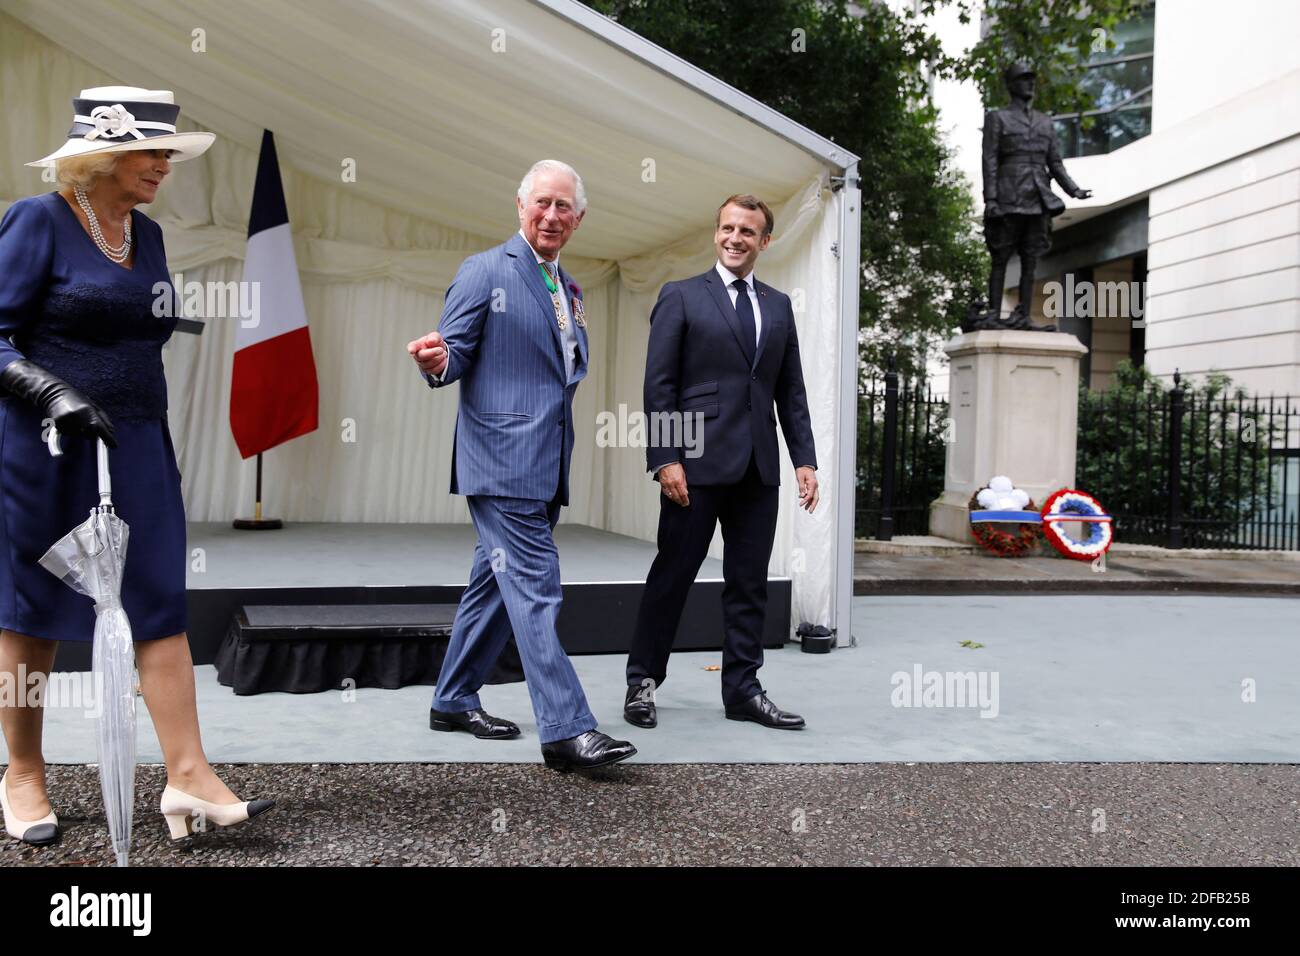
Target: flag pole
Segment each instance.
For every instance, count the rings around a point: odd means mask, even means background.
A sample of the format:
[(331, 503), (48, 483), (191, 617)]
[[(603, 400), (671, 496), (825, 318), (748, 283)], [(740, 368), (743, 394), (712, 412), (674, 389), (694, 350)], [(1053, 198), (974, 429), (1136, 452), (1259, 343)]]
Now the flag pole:
[(262, 514), (262, 491), (263, 455), (259, 452), (256, 457), (256, 474), (255, 511), (253, 519), (239, 518), (234, 520), (233, 527), (242, 530), (277, 530), (282, 528), (284, 523), (279, 519), (263, 519)]
[(257, 455), (254, 517), (234, 519), (233, 527), (244, 530), (271, 530), (283, 527), (281, 520), (263, 517), (263, 452), (318, 428), (319, 388), (288, 213), (272, 131), (264, 129), (250, 212), (243, 282), (254, 291), (263, 286), (270, 294), (253, 299), (274, 303), (267, 323), (255, 311), (235, 327), (235, 352), (231, 371), (230, 422), (234, 438), (243, 459)]

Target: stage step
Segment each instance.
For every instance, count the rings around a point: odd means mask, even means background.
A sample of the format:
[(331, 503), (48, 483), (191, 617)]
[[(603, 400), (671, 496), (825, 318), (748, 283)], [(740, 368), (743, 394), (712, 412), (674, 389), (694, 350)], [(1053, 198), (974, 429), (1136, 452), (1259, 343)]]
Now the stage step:
[(449, 639), (457, 608), (456, 604), (349, 604), (345, 605), (243, 605), (235, 613), (234, 626), (244, 641), (356, 639)]
[[(240, 696), (269, 692), (309, 693), (370, 687), (395, 688), (417, 684), (435, 685), (452, 630), (457, 608), (456, 604), (245, 604), (236, 607), (225, 638), (215, 657), (218, 680)], [(507, 648), (488, 681), (494, 683), (520, 679), (523, 675), (513, 648)]]

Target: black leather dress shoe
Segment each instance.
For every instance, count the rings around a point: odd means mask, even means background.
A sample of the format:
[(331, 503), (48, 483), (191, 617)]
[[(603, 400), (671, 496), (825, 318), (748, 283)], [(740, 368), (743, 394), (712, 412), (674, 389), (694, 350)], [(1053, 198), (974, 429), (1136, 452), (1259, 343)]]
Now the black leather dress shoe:
[(480, 708), (463, 712), (442, 712), (430, 709), (430, 729), (439, 731), (450, 732), (458, 729), (466, 731), (481, 739), (511, 739), (519, 736), (521, 732), (519, 727), (510, 721), (492, 716)]
[(546, 767), (563, 772), (592, 769), (623, 760), (638, 752), (630, 742), (615, 740), (603, 733), (593, 730), (572, 738), (543, 744), (541, 748)]
[(782, 711), (768, 699), (765, 693), (759, 693), (744, 703), (726, 708), (726, 717), (731, 720), (752, 721), (773, 729), (804, 729), (805, 720), (799, 715)]
[(657, 727), (657, 713), (654, 697), (654, 690), (652, 686), (645, 686), (629, 686), (625, 697), (624, 712), (625, 720), (632, 725), (647, 729)]

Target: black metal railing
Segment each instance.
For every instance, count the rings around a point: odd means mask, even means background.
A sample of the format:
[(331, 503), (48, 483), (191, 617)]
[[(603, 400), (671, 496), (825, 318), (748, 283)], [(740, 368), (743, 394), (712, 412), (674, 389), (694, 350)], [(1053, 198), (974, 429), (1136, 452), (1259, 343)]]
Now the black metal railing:
[(942, 493), (945, 462), (945, 435), (950, 432), (947, 397), (934, 395), (925, 380), (903, 381), (892, 366), (885, 375), (869, 379), (859, 397), (858, 432), (858, 461), (855, 506), (855, 536), (889, 540), (894, 534), (915, 535), (927, 533), (929, 504)]
[[(1177, 547), (1300, 550), (1300, 397), (1251, 397), (1216, 387), (1188, 388), (1176, 372), (1172, 390), (1151, 381), (1149, 386), (1080, 392), (1075, 486), (1093, 494), (1114, 518), (1117, 541)], [(927, 534), (930, 504), (944, 489), (945, 441), (951, 429), (947, 398), (935, 395), (924, 381), (903, 382), (892, 369), (884, 375), (869, 379), (859, 397), (855, 535), (888, 540), (894, 535)]]
[(1139, 393), (1080, 392), (1076, 485), (1094, 495), (1115, 518), (1116, 540), (1178, 547), (1300, 550), (1300, 399), (1289, 397), (1258, 397), (1187, 388), (1176, 373), (1174, 389), (1155, 388)]

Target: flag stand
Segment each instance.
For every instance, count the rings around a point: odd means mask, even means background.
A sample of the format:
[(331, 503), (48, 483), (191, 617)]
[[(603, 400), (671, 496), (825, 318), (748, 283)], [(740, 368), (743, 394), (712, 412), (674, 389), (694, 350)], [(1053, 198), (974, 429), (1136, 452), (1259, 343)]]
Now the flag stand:
[(233, 521), (233, 528), (243, 530), (277, 530), (283, 527), (282, 521), (276, 518), (266, 519), (262, 518), (262, 453), (257, 453), (255, 507), (255, 513), (253, 518), (238, 518)]

